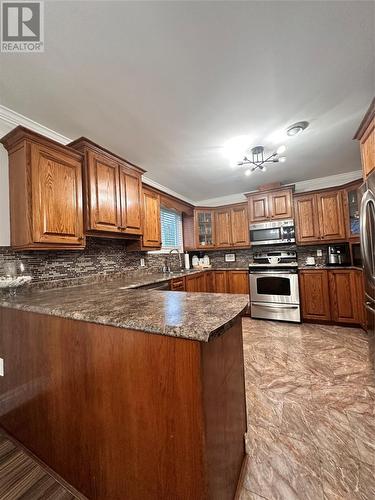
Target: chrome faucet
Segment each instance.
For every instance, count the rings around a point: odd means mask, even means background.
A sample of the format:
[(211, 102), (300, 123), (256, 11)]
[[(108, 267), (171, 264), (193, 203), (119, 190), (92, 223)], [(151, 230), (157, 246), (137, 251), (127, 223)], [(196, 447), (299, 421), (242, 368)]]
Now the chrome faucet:
[(170, 250), (169, 254), (170, 256), (173, 252), (177, 252), (178, 254), (179, 259), (179, 263), (180, 271), (182, 270), (182, 260), (180, 251), (176, 248), (171, 250)]

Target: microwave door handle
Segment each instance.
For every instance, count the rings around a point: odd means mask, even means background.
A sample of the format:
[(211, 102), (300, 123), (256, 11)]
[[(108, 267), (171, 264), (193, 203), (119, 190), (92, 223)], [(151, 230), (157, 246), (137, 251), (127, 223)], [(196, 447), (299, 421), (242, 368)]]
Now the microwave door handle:
[(374, 243), (370, 241), (370, 234), (369, 236), (370, 229), (368, 226), (369, 223), (368, 218), (368, 209), (372, 209), (374, 212), (374, 221), (375, 219), (375, 198), (372, 194), (370, 190), (367, 190), (363, 196), (361, 204), (361, 212), (360, 216), (361, 226), (360, 236), (362, 253), (363, 257), (363, 263), (366, 274), (373, 283), (375, 284), (374, 270), (371, 265), (372, 259), (373, 258), (370, 254), (371, 248)]

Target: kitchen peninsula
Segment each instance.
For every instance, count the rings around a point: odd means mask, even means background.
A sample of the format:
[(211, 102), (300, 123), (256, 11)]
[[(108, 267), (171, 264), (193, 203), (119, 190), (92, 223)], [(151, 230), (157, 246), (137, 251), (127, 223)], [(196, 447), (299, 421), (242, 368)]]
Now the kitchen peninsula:
[(248, 295), (206, 294), (194, 293), (131, 289), (132, 285), (121, 279), (104, 283), (48, 290), (32, 290), (0, 299), (1, 351), (7, 361), (5, 368), (7, 376), (0, 379), (1, 409), (0, 421), (3, 428), (90, 499), (156, 498), (213, 499), (233, 499), (245, 456), (244, 441), (246, 418), (241, 316), (248, 303)]

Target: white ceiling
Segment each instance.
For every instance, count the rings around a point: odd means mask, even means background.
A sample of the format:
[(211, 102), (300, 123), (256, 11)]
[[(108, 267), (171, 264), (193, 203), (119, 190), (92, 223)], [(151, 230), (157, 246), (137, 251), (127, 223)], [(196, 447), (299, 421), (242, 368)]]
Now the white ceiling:
[[(356, 170), (360, 168), (358, 148), (352, 137), (373, 96), (375, 87), (374, 56), (374, 3), (363, 1), (340, 2), (330, 1), (167, 2), (45, 2), (45, 54), (0, 54), (0, 103), (66, 136), (73, 138), (84, 135), (145, 168), (148, 177), (195, 201), (250, 191), (261, 183), (277, 181), (288, 183)], [(232, 169), (222, 153), (222, 145), (233, 136), (248, 134), (254, 137), (254, 142), (273, 147), (270, 135), (299, 120), (308, 120), (311, 125), (303, 134), (287, 142), (287, 162), (270, 167), (267, 172), (245, 177), (242, 169)]]

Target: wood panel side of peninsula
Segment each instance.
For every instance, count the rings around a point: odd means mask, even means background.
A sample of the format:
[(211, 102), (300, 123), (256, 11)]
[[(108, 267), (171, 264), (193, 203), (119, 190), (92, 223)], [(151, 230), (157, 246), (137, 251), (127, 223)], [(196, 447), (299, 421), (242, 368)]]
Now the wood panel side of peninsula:
[(0, 423), (6, 431), (28, 448), (39, 458), (90, 499), (111, 500), (201, 499), (230, 500), (234, 497), (245, 453), (246, 415), (241, 317), (223, 334), (206, 343), (4, 308), (0, 308), (0, 351), (5, 360), (5, 376), (0, 379)]

